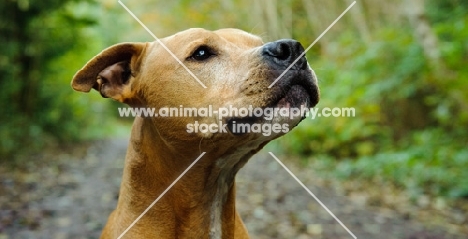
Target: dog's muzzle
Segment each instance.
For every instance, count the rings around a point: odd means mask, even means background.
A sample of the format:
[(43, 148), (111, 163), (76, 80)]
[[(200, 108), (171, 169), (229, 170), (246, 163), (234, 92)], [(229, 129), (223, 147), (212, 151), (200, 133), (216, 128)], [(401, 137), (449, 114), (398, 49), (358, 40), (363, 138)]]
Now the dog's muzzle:
[[(315, 75), (308, 65), (305, 55), (303, 46), (295, 40), (286, 39), (268, 43), (262, 46), (260, 53), (266, 68), (266, 72), (268, 72), (263, 80), (272, 85), (266, 92), (268, 99), (262, 106), (264, 108), (286, 108), (288, 109), (295, 108), (299, 109), (303, 107), (309, 108), (314, 106), (318, 103), (319, 97), (319, 92)], [(236, 135), (241, 135), (244, 133), (233, 133), (234, 122), (243, 124), (268, 123), (267, 120), (260, 117), (234, 117), (227, 120), (228, 125), (231, 132)], [(273, 120), (270, 122), (279, 122), (290, 123), (292, 127), (298, 124), (303, 117), (299, 119), (283, 119)]]
[(285, 39), (265, 44), (262, 48), (261, 53), (263, 59), (270, 70), (270, 83), (274, 83), (270, 93), (274, 96), (269, 106), (278, 107), (298, 107), (302, 105), (308, 107), (312, 107), (317, 104), (319, 96), (317, 83), (315, 74), (311, 70), (308, 65), (303, 46), (297, 41), (290, 39)]

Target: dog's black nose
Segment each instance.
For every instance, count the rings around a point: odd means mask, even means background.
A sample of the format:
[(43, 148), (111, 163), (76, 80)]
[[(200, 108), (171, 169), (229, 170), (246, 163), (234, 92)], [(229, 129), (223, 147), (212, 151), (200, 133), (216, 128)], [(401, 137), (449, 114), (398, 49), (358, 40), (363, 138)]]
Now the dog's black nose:
[(302, 69), (307, 69), (307, 62), (305, 56), (300, 57), (304, 49), (302, 45), (298, 42), (294, 40), (290, 39), (279, 40), (274, 42), (270, 42), (264, 45), (262, 51), (262, 56), (268, 61), (274, 64), (278, 67), (284, 69), (288, 67), (300, 56), (298, 60), (292, 68), (297, 70)]

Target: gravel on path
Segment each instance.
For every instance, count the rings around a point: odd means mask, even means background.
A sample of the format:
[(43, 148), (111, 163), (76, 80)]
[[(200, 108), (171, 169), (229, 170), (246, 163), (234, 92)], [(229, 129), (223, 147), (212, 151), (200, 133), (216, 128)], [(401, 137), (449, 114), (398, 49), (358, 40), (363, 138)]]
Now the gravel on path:
[[(21, 166), (0, 165), (0, 239), (53, 239), (98, 238), (110, 212), (115, 208), (128, 139), (113, 139), (65, 150), (59, 153), (45, 153), (32, 157)], [(353, 237), (264, 150), (252, 158), (237, 176), (237, 207), (249, 231), (251, 237), (255, 239), (285, 238), (352, 239)], [(324, 185), (311, 169), (298, 166), (284, 155), (277, 156), (357, 238), (422, 239), (462, 239), (468, 236), (453, 235), (441, 228), (429, 228), (421, 223), (405, 217), (389, 209), (369, 207), (362, 197), (345, 196), (328, 186)]]

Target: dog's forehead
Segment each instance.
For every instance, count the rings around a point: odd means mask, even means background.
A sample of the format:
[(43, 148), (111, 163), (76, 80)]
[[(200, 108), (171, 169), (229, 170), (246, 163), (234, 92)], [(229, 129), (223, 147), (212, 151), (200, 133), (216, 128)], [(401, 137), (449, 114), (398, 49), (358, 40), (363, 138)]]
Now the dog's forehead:
[(239, 45), (244, 45), (250, 47), (256, 47), (264, 44), (261, 38), (257, 36), (241, 30), (232, 28), (228, 28), (226, 29), (222, 29), (215, 31), (214, 32), (214, 33), (228, 41), (235, 44)]
[(165, 38), (164, 41), (165, 43), (170, 45), (175, 42), (180, 45), (193, 45), (190, 43), (195, 42), (204, 43), (208, 44), (222, 41), (222, 42), (226, 41), (230, 43), (238, 46), (242, 48), (252, 48), (257, 47), (263, 45), (263, 42), (261, 38), (257, 36), (238, 29), (230, 28), (222, 29), (214, 31), (210, 31), (202, 28), (192, 28), (187, 30), (179, 32), (171, 36)]

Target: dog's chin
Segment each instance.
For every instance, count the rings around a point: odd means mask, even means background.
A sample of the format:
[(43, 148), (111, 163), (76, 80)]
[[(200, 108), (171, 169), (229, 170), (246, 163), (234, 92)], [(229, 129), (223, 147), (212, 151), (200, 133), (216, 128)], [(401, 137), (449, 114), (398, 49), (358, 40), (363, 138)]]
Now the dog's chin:
[[(305, 115), (291, 115), (294, 109), (297, 112), (302, 112), (306, 109), (311, 108), (311, 97), (312, 97), (309, 93), (303, 86), (299, 85), (294, 85), (290, 87), (290, 88), (283, 97), (282, 97), (275, 103), (271, 107), (273, 108), (282, 109), (284, 110), (279, 112), (280, 114), (275, 116), (271, 121), (278, 124), (288, 124), (291, 129), (301, 122), (304, 119)], [(280, 113), (282, 112), (287, 113), (288, 111), (289, 115), (284, 115)]]
[(235, 135), (242, 135), (246, 132), (239, 132), (234, 129), (235, 126), (241, 124), (253, 126), (254, 124), (259, 125), (265, 125), (265, 124), (281, 126), (281, 130), (278, 132), (272, 132), (271, 136), (275, 138), (285, 134), (301, 122), (305, 117), (305, 115), (296, 115), (292, 116), (291, 113), (294, 109), (295, 112), (304, 112), (304, 109), (307, 109), (314, 105), (316, 101), (308, 90), (304, 87), (300, 85), (291, 85), (287, 91), (283, 90), (281, 95), (277, 99), (263, 107), (264, 110), (269, 109), (276, 115), (269, 117), (265, 114), (261, 117), (233, 117), (227, 120), (228, 127), (231, 133)]
[(310, 95), (304, 87), (300, 85), (294, 85), (290, 87), (290, 88), (284, 96), (273, 105), (274, 108), (299, 108), (303, 107), (308, 108), (310, 107), (311, 97)]

